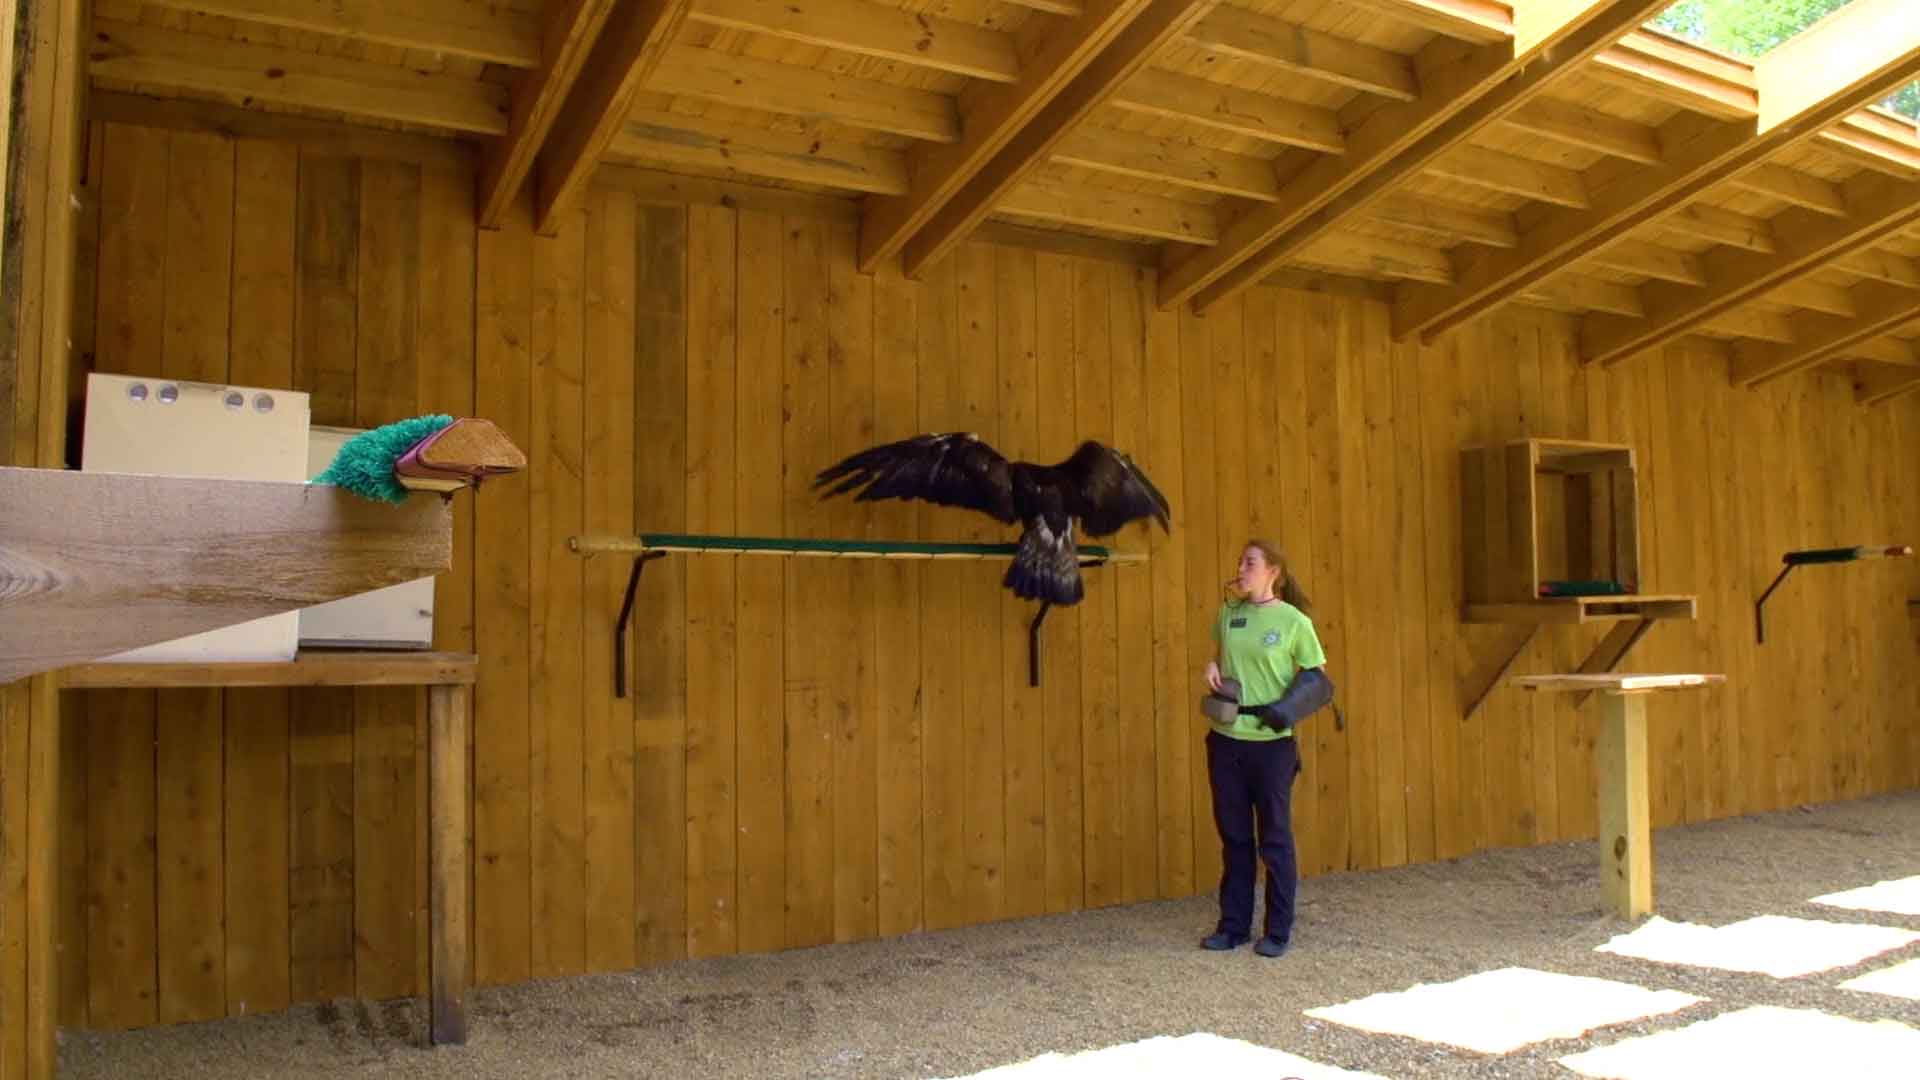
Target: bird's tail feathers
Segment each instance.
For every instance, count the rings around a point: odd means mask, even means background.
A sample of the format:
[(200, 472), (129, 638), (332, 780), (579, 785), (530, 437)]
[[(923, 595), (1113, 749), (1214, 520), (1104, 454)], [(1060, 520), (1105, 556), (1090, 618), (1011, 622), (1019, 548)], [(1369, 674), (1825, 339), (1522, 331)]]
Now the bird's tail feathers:
[(1056, 533), (1043, 520), (1033, 522), (1022, 532), (1014, 558), (1003, 579), (1003, 584), (1023, 599), (1047, 601), (1062, 606), (1077, 604), (1083, 598), (1084, 590), (1079, 568), (1077, 549), (1070, 527), (1063, 533)]

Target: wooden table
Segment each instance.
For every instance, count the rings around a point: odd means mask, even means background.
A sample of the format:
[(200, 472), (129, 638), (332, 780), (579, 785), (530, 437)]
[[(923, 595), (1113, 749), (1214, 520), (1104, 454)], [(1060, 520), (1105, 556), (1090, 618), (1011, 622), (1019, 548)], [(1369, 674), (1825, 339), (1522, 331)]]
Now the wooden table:
[(1645, 695), (1658, 691), (1704, 687), (1725, 682), (1724, 674), (1629, 674), (1610, 673), (1528, 676), (1511, 679), (1514, 685), (1530, 690), (1549, 692), (1599, 692), (1603, 700), (1603, 724), (1595, 750), (1598, 794), (1598, 816), (1603, 894), (1606, 905), (1623, 918), (1631, 919), (1651, 912), (1653, 887), (1645, 708)]
[(161, 663), (97, 663), (64, 668), (58, 681), (63, 689), (263, 687), (427, 686), (429, 703), (429, 916), (431, 1013), (429, 1043), (462, 1045), (466, 1040), (465, 998), (469, 967), (468, 945), (467, 750), (471, 719), (471, 689), (477, 677), (477, 657), (467, 653), (307, 651), (288, 662)]

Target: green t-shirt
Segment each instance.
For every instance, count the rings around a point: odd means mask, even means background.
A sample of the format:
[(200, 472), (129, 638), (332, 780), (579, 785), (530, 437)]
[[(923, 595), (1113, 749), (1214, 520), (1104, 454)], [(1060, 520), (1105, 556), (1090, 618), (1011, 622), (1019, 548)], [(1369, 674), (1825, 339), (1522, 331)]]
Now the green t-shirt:
[[(1212, 630), (1219, 647), (1222, 674), (1240, 681), (1242, 704), (1256, 706), (1274, 702), (1282, 696), (1299, 670), (1325, 665), (1326, 657), (1309, 616), (1290, 604), (1278, 599), (1268, 605), (1223, 603)], [(1264, 726), (1258, 717), (1241, 714), (1229, 725), (1214, 720), (1211, 727), (1225, 736), (1250, 740), (1273, 740), (1291, 735), (1291, 728), (1277, 732)]]

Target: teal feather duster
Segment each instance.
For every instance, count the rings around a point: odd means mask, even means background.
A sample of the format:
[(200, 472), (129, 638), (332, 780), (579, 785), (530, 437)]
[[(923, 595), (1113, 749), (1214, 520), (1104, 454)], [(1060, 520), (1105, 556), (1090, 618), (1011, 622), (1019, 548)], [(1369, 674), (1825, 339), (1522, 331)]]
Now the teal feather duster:
[(442, 414), (433, 414), (400, 421), (363, 432), (343, 444), (330, 465), (313, 483), (340, 487), (365, 498), (397, 504), (405, 502), (410, 492), (396, 478), (393, 468), (402, 456), (421, 441), (453, 423), (453, 417)]

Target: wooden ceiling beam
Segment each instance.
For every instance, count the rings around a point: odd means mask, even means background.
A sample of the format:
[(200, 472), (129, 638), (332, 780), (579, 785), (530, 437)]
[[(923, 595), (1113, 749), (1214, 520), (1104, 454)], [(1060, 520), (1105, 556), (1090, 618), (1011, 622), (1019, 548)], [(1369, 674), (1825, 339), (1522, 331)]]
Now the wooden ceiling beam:
[(1836, 184), (1770, 162), (1754, 167), (1732, 178), (1731, 182), (1734, 186), (1770, 197), (1790, 205), (1799, 206), (1832, 216), (1844, 216), (1845, 210), (1844, 201)]
[(1796, 340), (1794, 344), (1745, 343), (1738, 349), (1730, 371), (1734, 385), (1752, 387), (1817, 366), (1855, 346), (1896, 329), (1920, 315), (1920, 292), (1869, 280), (1850, 290), (1856, 315), (1848, 317), (1808, 312), (1792, 317)]
[(1662, 152), (1658, 131), (1650, 126), (1610, 116), (1582, 105), (1541, 97), (1512, 112), (1506, 119), (1508, 124), (1527, 133), (1543, 136), (1564, 144), (1643, 164), (1660, 164)]
[[(1821, 24), (1839, 19), (1867, 40), (1843, 62), (1807, 69), (1802, 65), (1822, 58), (1775, 48), (1755, 71), (1763, 111), (1748, 121), (1726, 122), (1682, 112), (1662, 127), (1663, 163), (1630, 171), (1616, 170), (1610, 182), (1588, 184), (1593, 203), (1589, 210), (1563, 209), (1540, 215), (1514, 250), (1472, 253), (1461, 265), (1459, 283), (1452, 291), (1404, 287), (1394, 309), (1396, 336), (1418, 332), (1427, 340), (1491, 309), (1555, 269), (1689, 203), (1716, 184), (1741, 175), (1896, 88), (1920, 71), (1920, 36), (1882, 24), (1902, 18), (1897, 11), (1907, 0), (1858, 0)], [(1779, 258), (1746, 251), (1740, 265), (1768, 264), (1761, 283), (1726, 282), (1727, 295), (1752, 296), (1781, 281), (1780, 271), (1796, 272), (1884, 233), (1875, 223), (1891, 211), (1876, 203), (1856, 206), (1871, 220), (1833, 219), (1824, 228), (1811, 221), (1799, 226), (1801, 242), (1813, 244), (1804, 257)], [(1628, 354), (1634, 341), (1659, 341), (1663, 332), (1685, 333), (1688, 308), (1683, 286), (1659, 285), (1643, 306), (1653, 317), (1640, 323), (1618, 319), (1589, 320), (1590, 356), (1612, 362)], [(1702, 304), (1695, 313), (1705, 319), (1737, 301)], [(1775, 244), (1786, 248), (1778, 226), (1801, 218), (1775, 218)], [(1797, 101), (1799, 110), (1782, 111), (1778, 99)]]
[(1849, 346), (1842, 351), (1841, 357), (1867, 360), (1881, 365), (1905, 367), (1920, 367), (1920, 342), (1891, 336), (1881, 336)]
[(823, 121), (930, 142), (951, 143), (960, 139), (960, 120), (955, 100), (947, 95), (689, 46), (675, 46), (668, 51), (647, 87), (664, 93), (814, 121)]
[(519, 68), (538, 67), (541, 57), (541, 27), (537, 16), (494, 5), (479, 5), (460, 0), (406, 0), (405, 4), (376, 0), (327, 0), (326, 4), (306, 0), (142, 0), (152, 7), (226, 17), (241, 21), (310, 32), (346, 40), (398, 47)]
[(512, 110), (505, 136), (487, 148), (477, 188), (478, 221), (481, 228), (497, 228), (518, 194), (607, 21), (617, 5), (617, 0), (567, 0), (553, 7), (544, 31), (541, 64), (520, 77), (512, 92)]
[(1159, 69), (1149, 68), (1140, 71), (1113, 93), (1108, 105), (1131, 113), (1177, 119), (1212, 131), (1332, 154), (1344, 153), (1345, 138), (1337, 112)]
[(1852, 317), (1857, 314), (1849, 288), (1803, 278), (1786, 282), (1762, 296), (1759, 301), (1844, 317)]
[(1110, 128), (1083, 127), (1062, 138), (1052, 152), (1052, 161), (1122, 176), (1168, 184), (1192, 190), (1259, 201), (1272, 201), (1278, 197), (1279, 183), (1270, 160), (1208, 148), (1182, 139), (1149, 136)]
[(1869, 406), (1889, 402), (1920, 389), (1920, 370), (1904, 366), (1894, 367), (1875, 365), (1869, 369), (1858, 372), (1855, 378), (1856, 403)]
[(756, 178), (807, 184), (855, 192), (889, 195), (902, 195), (909, 187), (905, 157), (899, 152), (825, 142), (810, 134), (754, 130), (676, 114), (634, 110), (608, 147), (607, 158), (641, 165), (692, 167), (708, 173), (744, 179)]
[(1376, 12), (1454, 38), (1479, 44), (1496, 43), (1509, 38), (1514, 31), (1512, 5), (1494, 0), (1343, 0), (1347, 4)]
[(1631, 287), (1573, 272), (1564, 272), (1552, 278), (1535, 283), (1516, 298), (1522, 301), (1538, 301), (1581, 312), (1596, 311), (1632, 317), (1638, 317), (1643, 312), (1638, 291)]
[(245, 43), (97, 17), (91, 23), (88, 70), (91, 75), (140, 86), (190, 91), (231, 100), (308, 107), (352, 117), (380, 119), (480, 134), (499, 134), (507, 130), (506, 89), (492, 84), (418, 73), (389, 65), (325, 56), (286, 48)]
[(1068, 185), (1043, 177), (1024, 181), (1005, 195), (994, 211), (1052, 223), (1100, 229), (1107, 232), (1192, 245), (1217, 243), (1218, 224), (1212, 207), (1082, 184)]
[(985, 81), (1011, 83), (1020, 78), (1022, 65), (1012, 35), (969, 23), (905, 10), (866, 0), (696, 0), (688, 16), (693, 21), (711, 26), (747, 31), (772, 37)]
[(1419, 81), (1409, 57), (1237, 7), (1219, 6), (1188, 30), (1187, 42), (1212, 54), (1316, 79), (1396, 100), (1411, 101), (1419, 97)]
[[(1694, 325), (1772, 290), (1839, 257), (1870, 246), (1920, 218), (1920, 182), (1902, 182), (1878, 173), (1862, 172), (1844, 185), (1848, 215), (1839, 219), (1794, 206), (1771, 219), (1777, 248), (1771, 254), (1719, 247), (1702, 256), (1710, 278), (1705, 288), (1653, 284), (1644, 288), (1648, 317), (1642, 320), (1590, 319), (1582, 333), (1582, 354), (1587, 360), (1612, 365), (1689, 331)], [(1920, 59), (1920, 42), (1916, 42), (1916, 56)]]
[(1736, 338), (1745, 338), (1791, 344), (1795, 339), (1788, 316), (1758, 310), (1750, 307), (1703, 322), (1696, 332)]
[(1535, 161), (1477, 145), (1466, 145), (1441, 156), (1427, 167), (1428, 174), (1471, 185), (1490, 191), (1554, 205), (1581, 208), (1590, 205), (1585, 183), (1578, 171)]
[(1349, 133), (1347, 154), (1316, 161), (1284, 185), (1280, 203), (1252, 209), (1229, 224), (1219, 246), (1197, 253), (1168, 253), (1159, 281), (1158, 305), (1166, 309), (1191, 298), (1201, 311), (1254, 283), (1323, 234), (1366, 211), (1373, 202), (1445, 154), (1530, 101), (1663, 7), (1659, 0), (1539, 0), (1516, 9), (1513, 39), (1469, 48), (1450, 41), (1430, 46), (1416, 63), (1422, 73), (1419, 100), (1390, 103), (1373, 111)]
[(1679, 208), (1658, 219), (1657, 225), (1666, 230), (1728, 246), (1756, 252), (1771, 253), (1776, 247), (1771, 225), (1764, 219), (1730, 211), (1705, 203), (1694, 203)]
[(1329, 266), (1372, 276), (1446, 284), (1452, 277), (1452, 268), (1445, 251), (1358, 233), (1340, 233), (1323, 237), (1298, 255), (1297, 261), (1305, 264)]
[(1858, 277), (1878, 280), (1911, 288), (1920, 288), (1920, 263), (1910, 258), (1883, 250), (1868, 249), (1854, 252), (1835, 259), (1831, 264), (1832, 268)]
[(1749, 64), (1703, 50), (1664, 36), (1639, 30), (1622, 37), (1614, 46), (1595, 56), (1588, 73), (1682, 108), (1721, 119), (1739, 121), (1759, 114), (1759, 89), (1754, 68)]
[(1586, 261), (1593, 266), (1642, 275), (1655, 279), (1693, 285), (1705, 284), (1707, 272), (1699, 257), (1630, 238), (1616, 242), (1592, 254)]
[(1510, 247), (1518, 243), (1518, 231), (1513, 214), (1477, 207), (1469, 207), (1421, 195), (1398, 193), (1381, 198), (1372, 208), (1372, 215), (1375, 219), (1401, 227), (1420, 231), (1454, 242), (1467, 242), (1498, 247)]
[(913, 278), (957, 245), (993, 213), (1000, 199), (1046, 162), (1057, 144), (1082, 125), (1161, 52), (1216, 7), (1213, 0), (1103, 0), (1107, 6), (1089, 5), (1088, 14), (1066, 26), (1036, 28), (1033, 39), (1041, 43), (1030, 77), (1013, 87), (984, 89), (962, 121), (967, 137), (954, 147), (916, 148), (917, 159), (911, 167), (914, 189), (906, 199), (876, 200), (863, 224), (860, 245), (861, 267), (870, 269), (894, 250), (901, 251), (904, 273)]
[(619, 4), (596, 43), (535, 162), (535, 223), (537, 232), (551, 236), (558, 229), (560, 217), (578, 206), (600, 161), (625, 124), (640, 91), (665, 54), (684, 21), (691, 0), (628, 0)]

